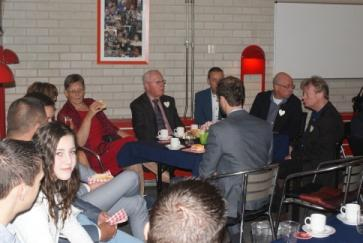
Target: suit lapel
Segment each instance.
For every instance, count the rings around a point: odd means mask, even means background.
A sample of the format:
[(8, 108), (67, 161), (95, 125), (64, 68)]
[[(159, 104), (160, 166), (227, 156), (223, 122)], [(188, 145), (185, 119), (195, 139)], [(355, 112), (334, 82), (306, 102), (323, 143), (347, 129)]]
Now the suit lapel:
[(208, 89), (206, 93), (206, 98), (207, 96), (206, 100), (207, 105), (205, 106), (206, 108), (206, 112), (205, 110), (207, 117), (211, 118), (209, 120), (211, 121), (213, 117), (212, 118), (213, 113), (212, 108), (212, 102), (211, 89)]
[(169, 124), (172, 129), (173, 125), (172, 122), (171, 105), (172, 105), (170, 101), (170, 100), (167, 99), (166, 96), (161, 96), (160, 99), (163, 109)]
[(146, 113), (146, 117), (149, 117), (151, 119), (154, 130), (158, 130), (157, 129), (155, 125), (156, 123), (156, 119), (153, 107), (150, 101), (148, 96), (144, 92), (143, 99), (143, 104), (145, 109), (144, 110)]

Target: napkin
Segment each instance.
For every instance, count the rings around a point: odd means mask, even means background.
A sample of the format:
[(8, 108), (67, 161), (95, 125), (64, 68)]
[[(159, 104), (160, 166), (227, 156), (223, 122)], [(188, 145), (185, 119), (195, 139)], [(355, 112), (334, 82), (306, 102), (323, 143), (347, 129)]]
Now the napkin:
[(112, 225), (114, 225), (125, 222), (128, 220), (128, 217), (124, 209), (121, 209), (105, 221), (108, 223)]
[(110, 171), (109, 170), (104, 173), (98, 174), (97, 174), (92, 175), (94, 176), (88, 177), (88, 184), (100, 183), (107, 182), (113, 178), (113, 177)]

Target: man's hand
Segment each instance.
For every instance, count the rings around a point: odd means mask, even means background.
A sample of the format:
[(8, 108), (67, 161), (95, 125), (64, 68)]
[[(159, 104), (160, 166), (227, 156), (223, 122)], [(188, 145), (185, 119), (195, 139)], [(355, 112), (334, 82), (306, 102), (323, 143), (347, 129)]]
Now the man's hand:
[(99, 215), (98, 217), (98, 221), (97, 224), (99, 225), (107, 221), (109, 217), (109, 216), (106, 212), (102, 211)]
[(116, 233), (117, 229), (117, 225), (115, 225), (113, 226), (106, 222), (109, 217), (107, 213), (105, 212), (101, 212), (98, 217), (98, 226), (101, 232), (100, 239), (100, 241), (107, 241), (113, 238), (113, 237)]
[(100, 241), (107, 241), (113, 238), (113, 237), (116, 233), (117, 229), (117, 225), (110, 225), (109, 223), (105, 222), (99, 225), (98, 225), (100, 229), (101, 233), (100, 237)]

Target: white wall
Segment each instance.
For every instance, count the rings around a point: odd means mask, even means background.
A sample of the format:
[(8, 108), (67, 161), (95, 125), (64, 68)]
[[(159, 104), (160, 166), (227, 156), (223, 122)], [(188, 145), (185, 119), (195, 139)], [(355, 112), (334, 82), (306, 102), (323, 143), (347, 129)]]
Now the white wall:
[[(108, 115), (113, 118), (130, 117), (129, 103), (143, 92), (141, 77), (145, 71), (152, 68), (161, 69), (168, 83), (167, 94), (175, 96), (180, 116), (184, 111), (185, 49), (185, 0), (150, 0), (150, 62), (146, 65), (97, 65), (96, 60), (96, 0), (5, 0), (4, 7), (3, 28), (5, 32), (2, 45), (13, 50), (19, 55), (20, 64), (11, 66), (16, 78), (16, 87), (6, 89), (6, 107), (15, 99), (23, 95), (28, 85), (35, 81), (47, 81), (56, 84), (61, 92), (58, 107), (64, 103), (62, 83), (66, 75), (77, 72), (85, 77), (88, 96), (103, 99), (109, 104)], [(226, 74), (239, 76), (240, 53), (247, 45), (258, 44), (265, 50), (267, 61), (267, 86), (269, 88), (272, 75), (273, 41), (273, 23), (274, 1), (268, 0), (196, 0), (195, 78), (197, 91), (206, 87), (206, 73), (210, 67), (216, 65), (224, 68)], [(340, 111), (351, 111), (350, 99), (357, 92), (357, 88), (363, 84), (360, 80), (335, 80), (330, 82), (332, 100)], [(246, 82), (247, 98), (246, 105), (248, 109), (260, 86), (258, 77), (253, 76)], [(207, 44), (215, 45), (215, 54), (207, 54)]]

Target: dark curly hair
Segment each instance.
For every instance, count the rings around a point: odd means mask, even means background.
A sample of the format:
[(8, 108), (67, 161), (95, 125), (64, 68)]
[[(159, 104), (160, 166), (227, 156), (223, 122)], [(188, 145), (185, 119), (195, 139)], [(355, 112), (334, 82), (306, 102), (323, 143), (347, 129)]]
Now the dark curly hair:
[(39, 129), (34, 139), (42, 153), (44, 164), (43, 163), (44, 173), (44, 178), (41, 185), (41, 189), (48, 201), (49, 205), (49, 213), (56, 223), (58, 222), (59, 218), (58, 212), (61, 211), (61, 217), (63, 224), (71, 212), (71, 205), (75, 198), (80, 184), (79, 173), (77, 169), (74, 169), (70, 179), (66, 181), (60, 180), (55, 176), (54, 169), (55, 153), (59, 142), (62, 137), (69, 135), (72, 135), (76, 144), (76, 140), (73, 131), (68, 127), (59, 122), (53, 122), (47, 124)]

